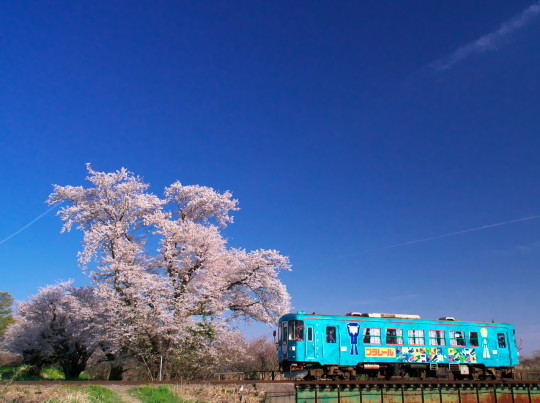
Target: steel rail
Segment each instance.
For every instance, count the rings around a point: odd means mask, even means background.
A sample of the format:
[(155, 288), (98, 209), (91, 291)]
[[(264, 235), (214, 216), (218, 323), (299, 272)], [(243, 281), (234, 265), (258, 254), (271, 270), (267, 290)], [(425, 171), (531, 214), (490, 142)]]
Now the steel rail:
[(400, 385), (408, 386), (421, 385), (474, 385), (496, 386), (527, 385), (540, 385), (540, 380), (440, 380), (435, 380), (354, 380), (321, 380), (311, 381), (297, 380), (292, 383), (299, 385), (379, 385), (383, 386)]

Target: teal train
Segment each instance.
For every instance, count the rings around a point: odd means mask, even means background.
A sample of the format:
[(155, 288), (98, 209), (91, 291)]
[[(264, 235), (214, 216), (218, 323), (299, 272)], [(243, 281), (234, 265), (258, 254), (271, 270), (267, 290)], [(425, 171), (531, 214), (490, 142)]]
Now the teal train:
[(300, 311), (282, 316), (279, 321), (277, 339), (280, 368), (287, 376), (306, 379), (428, 379), (432, 378), (451, 379), (495, 379), (512, 378), (514, 366), (519, 363), (514, 326), (509, 324), (455, 321), (453, 317), (445, 317), (438, 320), (423, 320), (417, 315), (370, 313), (349, 313), (343, 316), (311, 314)]

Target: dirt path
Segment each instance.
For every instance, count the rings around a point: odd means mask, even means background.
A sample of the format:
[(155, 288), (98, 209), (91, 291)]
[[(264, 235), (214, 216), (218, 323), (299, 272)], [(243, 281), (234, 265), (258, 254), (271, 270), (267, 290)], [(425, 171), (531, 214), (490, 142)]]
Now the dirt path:
[(109, 385), (108, 388), (117, 393), (120, 397), (122, 402), (127, 403), (140, 403), (142, 402), (138, 399), (129, 394), (127, 390), (131, 388), (131, 386), (117, 385)]

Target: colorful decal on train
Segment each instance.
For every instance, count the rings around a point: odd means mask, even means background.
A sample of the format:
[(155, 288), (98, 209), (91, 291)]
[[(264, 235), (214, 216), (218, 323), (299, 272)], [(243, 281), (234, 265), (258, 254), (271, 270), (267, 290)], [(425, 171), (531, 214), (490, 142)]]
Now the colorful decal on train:
[(424, 363), (422, 362), (432, 363), (443, 362), (445, 357), (444, 356), (441, 348), (429, 347), (404, 347), (400, 348), (397, 348), (397, 361), (401, 362)]
[(456, 348), (448, 348), (448, 360), (453, 363), (476, 363), (477, 359), (476, 350), (472, 348), (464, 348), (460, 349)]
[(377, 358), (386, 357), (396, 357), (396, 352), (394, 348), (382, 348), (370, 347), (366, 347), (365, 350), (365, 356), (368, 357), (379, 357)]
[(357, 348), (359, 331), (360, 327), (359, 324), (354, 322), (352, 322), (347, 324), (347, 330), (350, 337), (351, 347), (350, 355), (358, 355), (358, 346)]

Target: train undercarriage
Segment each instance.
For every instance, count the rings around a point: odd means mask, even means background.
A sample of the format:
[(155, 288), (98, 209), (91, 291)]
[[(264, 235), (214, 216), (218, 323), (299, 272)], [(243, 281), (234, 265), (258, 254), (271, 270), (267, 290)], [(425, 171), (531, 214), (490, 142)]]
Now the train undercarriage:
[(492, 368), (481, 365), (462, 364), (422, 363), (360, 363), (354, 366), (326, 365), (310, 362), (292, 362), (283, 361), (280, 366), (286, 376), (308, 380), (317, 380), (321, 379), (336, 380), (424, 380), (432, 379), (455, 380), (490, 380), (513, 379), (513, 367), (500, 367)]

